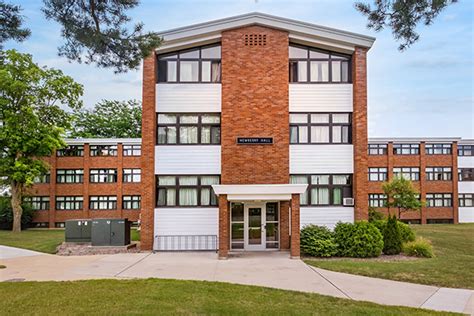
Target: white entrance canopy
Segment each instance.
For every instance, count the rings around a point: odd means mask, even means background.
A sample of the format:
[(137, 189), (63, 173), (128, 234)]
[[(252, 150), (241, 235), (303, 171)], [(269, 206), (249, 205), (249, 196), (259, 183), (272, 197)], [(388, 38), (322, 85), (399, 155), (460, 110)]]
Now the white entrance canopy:
[(308, 184), (266, 184), (244, 185), (230, 185), (212, 185), (213, 188), (216, 195), (227, 195), (227, 201), (243, 201), (266, 200), (291, 200), (292, 194), (301, 194), (305, 192), (307, 188)]

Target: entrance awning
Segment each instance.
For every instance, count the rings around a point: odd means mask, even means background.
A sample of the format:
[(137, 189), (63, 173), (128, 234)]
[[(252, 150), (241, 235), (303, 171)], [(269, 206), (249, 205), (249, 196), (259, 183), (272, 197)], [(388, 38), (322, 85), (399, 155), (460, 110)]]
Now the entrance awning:
[(291, 200), (291, 194), (300, 194), (305, 192), (307, 188), (308, 184), (266, 184), (244, 185), (235, 185), (212, 185), (213, 188), (216, 195), (227, 195), (227, 201), (239, 201), (262, 200)]

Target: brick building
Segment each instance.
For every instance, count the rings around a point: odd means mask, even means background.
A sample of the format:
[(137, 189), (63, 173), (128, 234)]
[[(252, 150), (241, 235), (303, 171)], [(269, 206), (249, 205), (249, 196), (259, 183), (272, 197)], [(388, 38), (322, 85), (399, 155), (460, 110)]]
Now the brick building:
[[(113, 140), (72, 140), (69, 145), (84, 145), (84, 156), (79, 158), (51, 157), (51, 178), (58, 179), (58, 170), (83, 166), (83, 185), (39, 184), (33, 188), (34, 195), (48, 196), (51, 201), (73, 188), (89, 205), (76, 213), (61, 210), (39, 213), (35, 221), (55, 225), (71, 217), (109, 216), (141, 218), (141, 249), (150, 250), (204, 249), (218, 246), (220, 257), (225, 258), (229, 251), (289, 249), (292, 257), (299, 257), (299, 228), (310, 223), (332, 227), (339, 221), (350, 222), (367, 219), (369, 203), (374, 206), (376, 194), (380, 194), (380, 181), (371, 181), (386, 168), (386, 178), (391, 177), (395, 168), (418, 167), (420, 180), (416, 185), (421, 189), (421, 199), (433, 199), (433, 208), (424, 209), (420, 218), (413, 214), (404, 214), (403, 219), (427, 223), (448, 220), (455, 223), (469, 217), (458, 212), (457, 180), (459, 140), (370, 140), (370, 146), (367, 134), (367, 53), (375, 39), (367, 36), (259, 13), (253, 13), (161, 32), (164, 44), (143, 62), (143, 116), (141, 140), (115, 140), (116, 157), (91, 157), (90, 146), (110, 144)], [(428, 173), (437, 177), (438, 171), (425, 168), (451, 167), (451, 179), (443, 181), (423, 181)], [(417, 143), (419, 153), (408, 156), (393, 154), (398, 144)], [(449, 154), (425, 155), (426, 146), (430, 144), (452, 144)], [(129, 184), (121, 181), (128, 169), (140, 169), (140, 183)], [(123, 152), (125, 146), (141, 145), (141, 157), (124, 157)], [(438, 194), (451, 194), (451, 204), (440, 207)], [(122, 208), (131, 195), (139, 208), (131, 211)], [(118, 180), (112, 183), (90, 183), (95, 178)], [(115, 206), (116, 210), (94, 211), (90, 208)], [(373, 156), (373, 145), (380, 145), (381, 153)], [(442, 204), (449, 196), (441, 195)], [(112, 201), (104, 196), (116, 196)]]

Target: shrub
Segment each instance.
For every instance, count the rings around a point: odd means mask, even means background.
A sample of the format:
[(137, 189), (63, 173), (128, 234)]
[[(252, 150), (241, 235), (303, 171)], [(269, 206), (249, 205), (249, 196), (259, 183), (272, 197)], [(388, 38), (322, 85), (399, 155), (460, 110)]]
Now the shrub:
[(300, 241), (301, 245), (301, 249), (303, 253), (313, 256), (322, 257), (331, 257), (337, 253), (337, 246), (334, 239), (334, 234), (328, 228), (320, 226), (313, 225), (309, 225), (304, 227), (301, 231)]
[(411, 256), (430, 258), (434, 257), (434, 254), (432, 246), (430, 241), (421, 237), (420, 237), (415, 240), (416, 241), (411, 241), (403, 245), (403, 251), (406, 255)]
[(405, 223), (398, 221), (398, 226), (401, 237), (401, 239), (402, 243), (406, 243), (411, 241), (415, 241), (416, 237), (415, 233), (409, 225)]
[(383, 220), (385, 219), (385, 215), (382, 212), (378, 211), (374, 208), (369, 208), (368, 214), (369, 222), (371, 222), (379, 220)]
[[(13, 213), (11, 205), (11, 201), (10, 197), (0, 197), (0, 229), (8, 230), (12, 229), (13, 221)], [(33, 216), (33, 211), (27, 203), (22, 205), (23, 210), (22, 217), (21, 222), (22, 220), (22, 228), (28, 227), (32, 220)]]
[(366, 257), (376, 257), (381, 254), (383, 247), (383, 237), (379, 230), (373, 225), (367, 222), (361, 221), (353, 224), (349, 223), (337, 223), (334, 233), (336, 243), (338, 246), (338, 256), (365, 258)]
[(383, 236), (383, 240), (384, 244), (383, 249), (383, 253), (388, 255), (392, 255), (399, 254), (402, 249), (402, 242), (397, 219), (394, 214), (394, 216), (389, 217), (384, 229)]

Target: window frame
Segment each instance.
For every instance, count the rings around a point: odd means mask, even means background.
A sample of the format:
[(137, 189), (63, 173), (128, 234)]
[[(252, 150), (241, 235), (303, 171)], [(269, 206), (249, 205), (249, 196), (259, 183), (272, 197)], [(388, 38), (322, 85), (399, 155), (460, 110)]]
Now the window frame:
[[(427, 208), (446, 207), (453, 207), (453, 198), (452, 193), (427, 193), (425, 197), (426, 201), (426, 206)], [(439, 206), (436, 206), (436, 201), (441, 201), (443, 205)]]
[[(56, 172), (56, 183), (59, 184), (77, 184), (84, 183), (84, 169), (57, 169)], [(71, 182), (63, 181), (58, 181), (62, 178), (67, 179), (67, 177), (71, 177), (76, 181)], [(65, 172), (64, 174), (60, 174), (60, 170)], [(68, 170), (72, 172), (72, 174), (68, 174)]]
[[(421, 175), (420, 168), (418, 167), (393, 167), (393, 176), (396, 177), (400, 174), (400, 176), (407, 180), (412, 181), (420, 181), (420, 173)], [(409, 175), (409, 177), (407, 178), (402, 175), (406, 174), (407, 172)], [(399, 169), (400, 171), (398, 172), (395, 170)]]
[[(459, 193), (458, 195), (458, 199), (459, 207), (474, 207), (474, 193)], [(470, 201), (470, 205), (466, 205), (466, 201)]]
[[(452, 153), (452, 144), (444, 143), (427, 143), (429, 144), (425, 144), (425, 154), (428, 155), (451, 155)], [(436, 152), (437, 150), (441, 150), (441, 154)]]
[[(122, 155), (125, 157), (137, 157), (141, 156), (141, 145), (139, 144), (124, 144), (126, 145), (122, 145)], [(138, 151), (138, 155), (137, 153)]]
[[(458, 168), (458, 181), (461, 182), (473, 182), (474, 180), (474, 168)], [(467, 175), (467, 179), (465, 181), (464, 179), (463, 174)]]
[[(155, 175), (155, 185), (156, 189), (155, 196), (155, 208), (214, 208), (219, 207), (219, 201), (218, 197), (213, 190), (212, 185), (201, 185), (201, 177), (219, 177), (219, 185), (221, 182), (221, 175), (213, 174), (199, 174), (201, 175), (191, 174), (169, 175), (161, 174), (163, 175)], [(179, 191), (184, 188), (196, 188), (197, 192), (197, 205), (179, 205)], [(175, 205), (158, 205), (159, 197), (159, 189), (175, 189)], [(180, 177), (197, 177), (197, 185), (180, 185), (179, 180)], [(210, 189), (209, 205), (202, 205), (201, 196), (201, 191), (203, 188)], [(175, 181), (175, 185), (159, 185), (159, 177), (174, 177)], [(216, 203), (214, 206), (212, 203), (212, 194), (216, 195)]]
[[(420, 153), (420, 144), (414, 143), (402, 143), (398, 144), (393, 144), (393, 154), (396, 155), (419, 155)], [(410, 152), (408, 153), (403, 153), (403, 149), (407, 149), (408, 148)], [(397, 152), (398, 149), (400, 149), (400, 153)], [(411, 152), (414, 151), (415, 151), (415, 153)]]
[[(116, 145), (89, 145), (89, 156), (94, 157), (116, 157), (118, 154), (118, 146)], [(104, 155), (104, 151), (106, 152)]]
[[(388, 168), (386, 167), (369, 167), (368, 170), (368, 181), (371, 182), (384, 182), (388, 180)], [(371, 175), (372, 175), (375, 174), (377, 175), (377, 180), (371, 180)], [(381, 170), (384, 169), (385, 169), (385, 171)]]
[(387, 207), (388, 199), (387, 195), (382, 193), (369, 193), (368, 195), (368, 199), (369, 207), (380, 208), (385, 208)]
[[(426, 173), (425, 180), (428, 181), (452, 181), (453, 177), (452, 172), (452, 167), (448, 167), (436, 166), (434, 167), (428, 166), (426, 167), (425, 168), (425, 175)], [(438, 179), (436, 178), (436, 174), (440, 174), (442, 179)], [(440, 171), (436, 169), (441, 169), (441, 171)]]
[[(89, 210), (95, 211), (99, 211), (106, 210), (104, 211), (111, 210), (117, 210), (118, 204), (118, 200), (116, 195), (93, 195), (89, 196)], [(94, 208), (92, 207), (93, 203), (97, 203), (98, 207), (102, 202), (106, 202), (108, 207), (109, 206), (111, 202), (113, 207), (114, 208)], [(92, 201), (93, 197), (98, 199), (96, 201)], [(101, 198), (106, 198), (106, 200), (101, 200)], [(115, 200), (112, 199), (115, 198)]]
[(42, 184), (50, 184), (51, 182), (51, 174), (49, 170), (48, 172), (41, 174), (41, 175), (34, 178), (34, 183), (35, 185)]
[[(35, 211), (50, 211), (51, 207), (50, 202), (50, 197), (48, 196), (27, 196), (22, 200), (26, 203), (30, 205), (32, 210)], [(35, 208), (34, 205), (39, 205), (39, 208)]]
[(63, 148), (56, 150), (56, 156), (59, 157), (83, 157), (84, 155), (84, 145), (69, 145), (64, 148)]
[[(458, 145), (458, 156), (463, 156), (470, 157), (474, 156), (474, 145), (466, 144), (468, 145)], [(468, 153), (470, 154), (465, 154)]]
[[(353, 174), (290, 174), (290, 178), (293, 176), (303, 177), (303, 176), (307, 178), (307, 182), (308, 186), (306, 191), (302, 194), (307, 194), (307, 203), (302, 203), (300, 198), (300, 205), (306, 207), (344, 207), (343, 203), (345, 198), (353, 198)], [(329, 196), (328, 200), (328, 204), (312, 204), (312, 188), (327, 188)], [(328, 184), (312, 184), (311, 182), (313, 176), (329, 176)], [(350, 184), (334, 184), (333, 177), (335, 176), (349, 176), (349, 180)], [(334, 192), (333, 194), (335, 188), (341, 188), (341, 204), (334, 204)], [(345, 196), (344, 193), (346, 192), (350, 192), (350, 196)]]
[[(388, 153), (388, 144), (376, 143), (378, 144), (368, 144), (368, 155), (373, 156), (387, 155)], [(371, 153), (371, 150), (375, 150), (374, 149), (378, 152), (376, 153)]]
[[(122, 171), (122, 182), (125, 183), (141, 183), (141, 168), (123, 168)], [(139, 181), (133, 181), (135, 176), (139, 176)], [(130, 170), (130, 174), (125, 172), (129, 170)], [(132, 181), (127, 181), (130, 180)]]
[[(291, 84), (352, 84), (352, 56), (350, 55), (325, 50), (297, 44), (290, 43), (288, 47), (293, 47), (306, 50), (307, 54), (306, 58), (293, 58), (289, 57), (289, 73), (288, 82)], [(311, 61), (328, 61), (328, 81), (311, 81)], [(341, 81), (332, 82), (332, 61), (342, 61), (347, 62), (348, 66), (347, 68), (348, 70), (347, 82), (342, 81), (342, 65), (340, 74), (341, 78)], [(307, 65), (306, 81), (291, 81), (292, 64), (296, 64), (301, 61), (305, 61)], [(328, 58), (311, 58), (310, 53), (311, 51), (328, 55)], [(340, 59), (336, 58), (333, 59), (333, 55), (335, 57), (340, 57)], [(298, 77), (298, 68), (297, 70), (296, 77)]]
[[(84, 199), (83, 196), (55, 196), (55, 210), (60, 211), (76, 211), (83, 210)], [(66, 206), (69, 202), (69, 204), (74, 206), (74, 208), (68, 208), (64, 207), (62, 208), (58, 206), (62, 203)], [(58, 201), (58, 198), (62, 198), (65, 200), (61, 201)]]
[[(290, 145), (328, 145), (326, 144), (335, 145), (350, 145), (353, 143), (352, 134), (352, 124), (353, 120), (351, 112), (290, 112), (289, 115), (307, 115), (307, 123), (292, 123), (290, 118), (289, 125), (289, 134)], [(317, 126), (328, 127), (329, 131), (329, 142), (311, 142), (311, 126)], [(333, 128), (338, 126), (346, 126), (348, 130), (348, 142), (333, 142)], [(311, 123), (311, 115), (329, 115), (329, 123)], [(348, 115), (349, 123), (333, 123), (333, 115), (344, 114)], [(300, 133), (299, 128), (301, 126), (306, 127), (307, 131), (307, 142), (299, 142), (299, 137)], [(291, 142), (291, 133), (292, 127), (296, 127), (296, 136), (297, 142)], [(342, 133), (341, 136), (342, 139)]]
[[(122, 209), (125, 210), (141, 210), (141, 195), (123, 195), (122, 198)], [(134, 203), (138, 203), (138, 208), (128, 207), (126, 207), (126, 204), (130, 204), (130, 206), (133, 206)], [(130, 198), (130, 200), (125, 201), (126, 198)]]
[[(178, 112), (180, 113), (163, 113), (159, 112), (161, 113), (156, 113), (156, 145), (161, 146), (217, 146), (221, 145), (222, 140), (221, 137), (221, 113), (214, 112), (198, 113)], [(197, 127), (197, 143), (180, 143), (180, 126), (187, 127)], [(176, 127), (176, 143), (168, 143), (168, 132), (166, 129), (166, 143), (159, 143), (159, 127)], [(158, 120), (159, 115), (176, 115), (176, 123), (159, 123)], [(202, 143), (202, 127), (210, 127), (211, 131), (211, 138), (209, 143)], [(198, 116), (198, 123), (181, 123), (181, 116)], [(202, 118), (207, 115), (211, 115), (212, 116), (219, 117), (219, 123), (202, 123)], [(212, 143), (212, 128), (219, 128), (219, 143)]]
[[(118, 181), (118, 172), (117, 168), (91, 168), (93, 169), (89, 169), (89, 183), (95, 183), (93, 184), (100, 183), (102, 184), (107, 183), (117, 183)], [(105, 176), (103, 175), (107, 176), (107, 181), (99, 181), (100, 180), (100, 176)], [(109, 177), (112, 177), (114, 181), (108, 181)], [(95, 181), (96, 177), (98, 181)]]
[[(222, 81), (222, 47), (221, 43), (212, 43), (214, 44), (205, 45), (167, 53), (158, 55), (156, 57), (157, 66), (156, 69), (156, 83), (159, 84), (220, 84)], [(180, 75), (181, 61), (198, 61), (198, 81), (180, 81)], [(159, 70), (160, 72), (160, 59), (167, 62), (170, 61), (176, 61), (176, 81), (160, 81)], [(220, 58), (202, 58), (202, 49), (212, 48), (213, 47), (221, 47), (221, 54)], [(211, 81), (202, 81), (202, 62), (211, 62)], [(212, 81), (212, 62), (217, 62), (220, 64), (219, 71), (219, 81)], [(194, 51), (199, 50), (199, 58), (181, 58), (180, 55), (181, 54)], [(172, 56), (176, 54), (176, 58), (168, 58), (168, 56)]]

